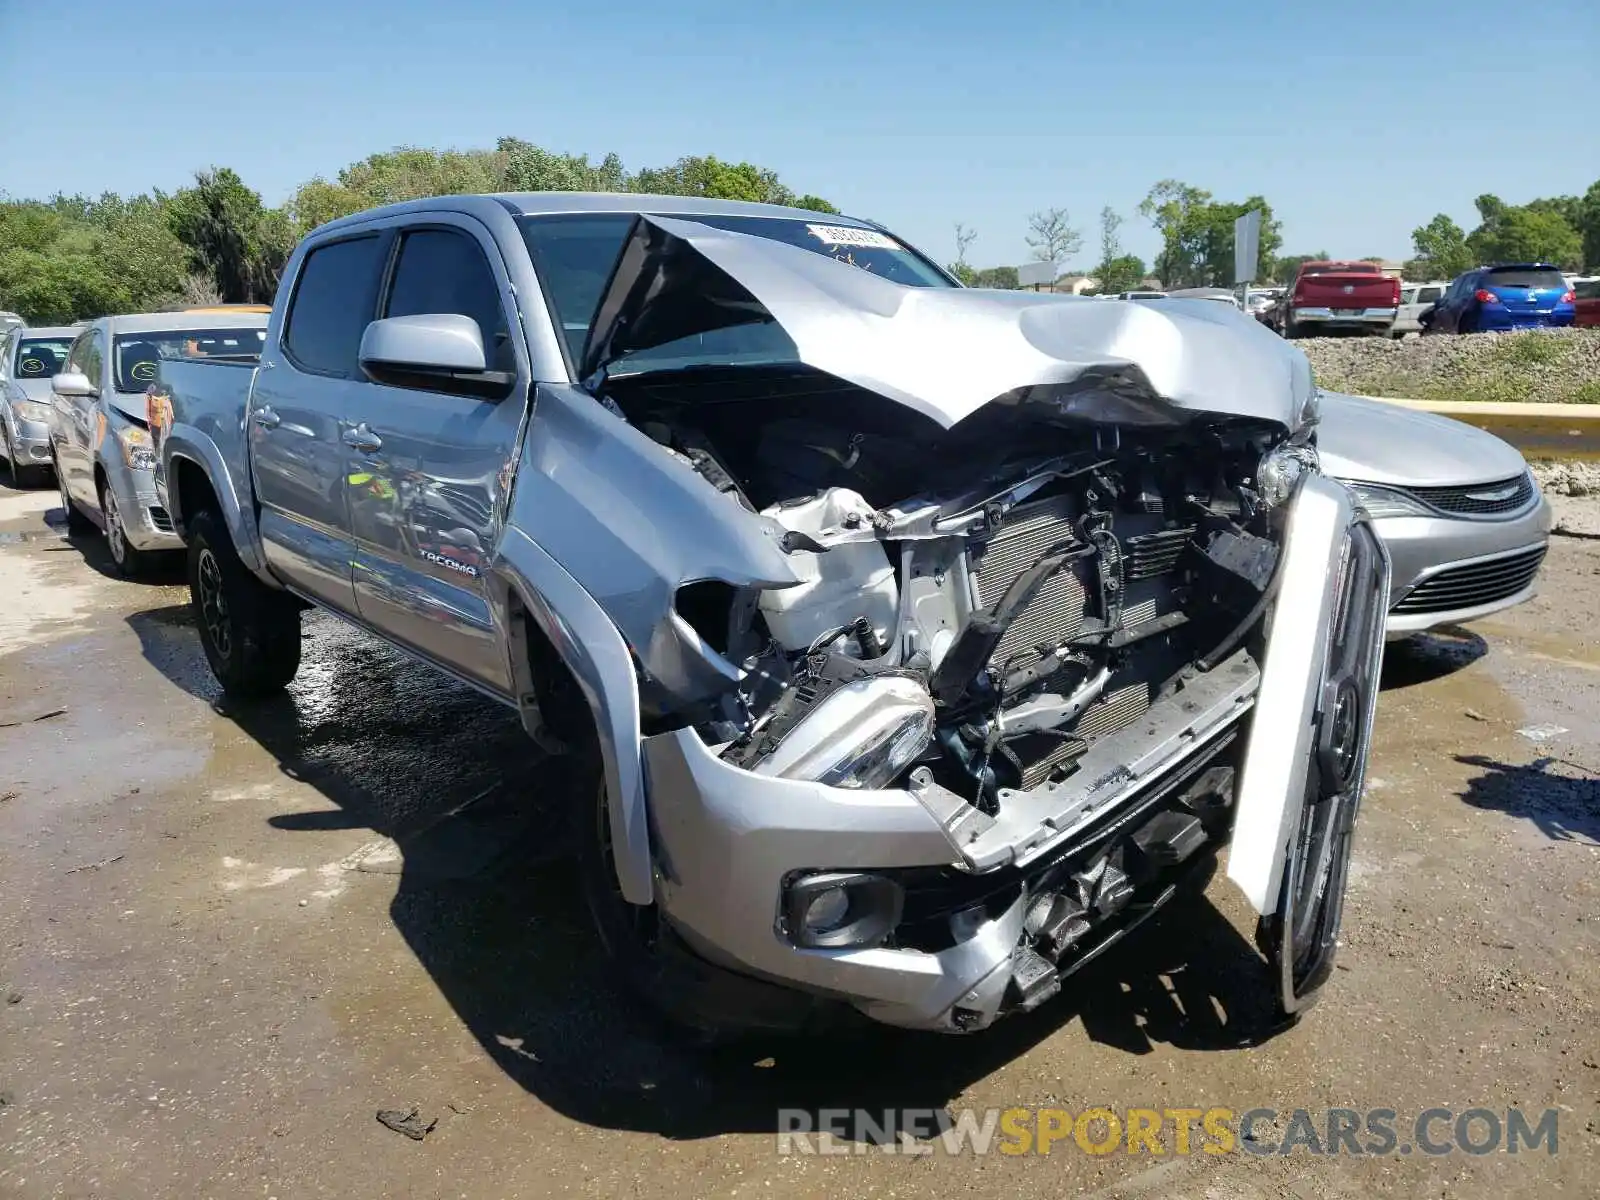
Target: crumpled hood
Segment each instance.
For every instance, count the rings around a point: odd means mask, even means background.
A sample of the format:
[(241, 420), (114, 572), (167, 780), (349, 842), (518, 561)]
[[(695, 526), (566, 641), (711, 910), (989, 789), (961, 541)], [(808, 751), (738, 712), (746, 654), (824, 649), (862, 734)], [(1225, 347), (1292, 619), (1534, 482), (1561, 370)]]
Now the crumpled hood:
[(1445, 486), (1480, 483), (1508, 479), (1527, 469), (1521, 453), (1498, 437), (1453, 419), (1357, 396), (1324, 391), (1316, 440), (1324, 473), (1341, 479), (1408, 486)]
[(1134, 424), (1171, 423), (1199, 413), (1227, 414), (1298, 428), (1315, 391), (1305, 355), (1244, 314), (1211, 301), (1123, 302), (1024, 292), (903, 286), (830, 257), (776, 241), (663, 216), (639, 217), (596, 314), (584, 358), (585, 378), (631, 354), (716, 329), (774, 320), (793, 343), (799, 362), (901, 403), (947, 428), (1003, 396), (1056, 404), (1065, 415)]

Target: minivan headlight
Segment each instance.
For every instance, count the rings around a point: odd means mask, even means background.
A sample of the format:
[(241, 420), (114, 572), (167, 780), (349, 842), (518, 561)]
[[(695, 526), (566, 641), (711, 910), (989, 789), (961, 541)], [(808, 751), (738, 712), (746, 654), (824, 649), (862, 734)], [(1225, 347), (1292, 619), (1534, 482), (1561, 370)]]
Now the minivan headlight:
[(50, 405), (37, 401), (19, 401), (14, 403), (13, 408), (19, 419), (34, 422), (45, 422), (49, 420), (51, 412)]
[(1373, 519), (1409, 516), (1427, 516), (1434, 515), (1430, 509), (1419, 500), (1402, 491), (1368, 483), (1346, 482), (1347, 486), (1357, 500)]

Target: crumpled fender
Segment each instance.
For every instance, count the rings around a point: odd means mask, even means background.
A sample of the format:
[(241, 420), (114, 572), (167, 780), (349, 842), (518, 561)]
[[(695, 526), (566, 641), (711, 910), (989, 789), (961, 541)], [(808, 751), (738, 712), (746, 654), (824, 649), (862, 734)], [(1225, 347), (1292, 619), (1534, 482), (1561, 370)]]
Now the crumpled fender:
[(653, 901), (653, 870), (640, 744), (640, 709), (637, 682), (631, 654), (616, 627), (596, 602), (554, 559), (519, 529), (505, 531), (491, 570), (508, 583), (571, 673), (592, 711), (604, 772), (616, 870), (624, 899), (645, 906)]
[(673, 608), (677, 589), (685, 583), (714, 579), (741, 588), (787, 587), (799, 581), (778, 543), (782, 529), (713, 488), (688, 465), (587, 394), (573, 388), (541, 384), (517, 474), (507, 525), (539, 546), (574, 579), (613, 621), (651, 687), (680, 701), (695, 701), (723, 692), (739, 677), (735, 668), (709, 649)]

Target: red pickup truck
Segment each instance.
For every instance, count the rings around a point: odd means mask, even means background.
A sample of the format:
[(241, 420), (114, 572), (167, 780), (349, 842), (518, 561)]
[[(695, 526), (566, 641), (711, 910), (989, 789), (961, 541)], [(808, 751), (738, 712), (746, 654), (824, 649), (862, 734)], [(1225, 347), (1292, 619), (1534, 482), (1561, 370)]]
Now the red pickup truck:
[(1310, 261), (1302, 263), (1290, 289), (1280, 304), (1279, 332), (1288, 339), (1322, 332), (1351, 331), (1388, 335), (1395, 319), (1400, 297), (1400, 280), (1384, 275), (1378, 264), (1370, 262)]

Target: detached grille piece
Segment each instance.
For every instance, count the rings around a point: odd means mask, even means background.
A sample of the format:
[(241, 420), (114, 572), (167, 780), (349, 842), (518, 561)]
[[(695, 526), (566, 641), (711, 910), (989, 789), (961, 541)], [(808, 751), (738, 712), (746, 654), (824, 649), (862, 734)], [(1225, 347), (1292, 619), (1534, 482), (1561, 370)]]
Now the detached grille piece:
[(1392, 607), (1395, 613), (1435, 613), (1474, 607), (1502, 600), (1521, 592), (1534, 581), (1547, 548), (1540, 546), (1505, 556), (1446, 569), (1420, 583)]
[(1533, 495), (1533, 485), (1529, 475), (1525, 473), (1520, 476), (1488, 483), (1457, 487), (1420, 487), (1399, 489), (1439, 510), (1455, 514), (1489, 516), (1516, 512), (1527, 506)]

